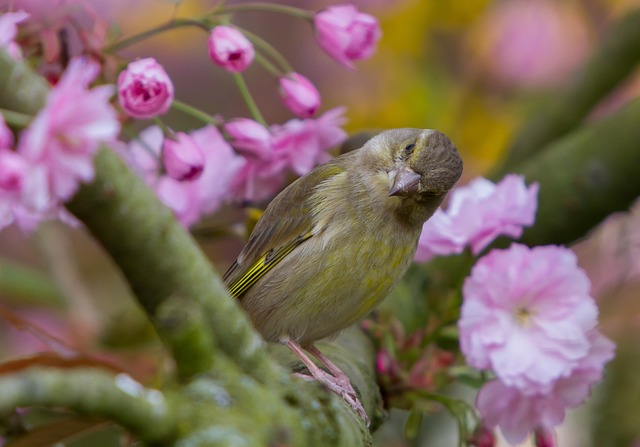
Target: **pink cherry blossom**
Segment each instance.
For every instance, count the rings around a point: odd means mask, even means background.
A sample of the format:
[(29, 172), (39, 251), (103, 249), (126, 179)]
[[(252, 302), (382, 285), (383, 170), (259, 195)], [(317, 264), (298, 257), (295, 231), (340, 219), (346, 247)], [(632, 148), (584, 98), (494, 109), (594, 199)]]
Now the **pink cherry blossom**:
[(293, 171), (298, 175), (304, 175), (318, 164), (326, 162), (331, 158), (327, 152), (330, 149), (335, 147), (343, 142), (347, 136), (346, 132), (341, 128), (345, 123), (344, 108), (340, 107), (326, 112), (316, 119), (308, 119), (304, 120), (294, 119), (287, 122), (281, 126), (272, 126), (275, 150), (280, 157), (286, 158)]
[(369, 14), (362, 13), (353, 4), (342, 4), (329, 7), (315, 15), (314, 20), (317, 41), (324, 50), (333, 58), (348, 68), (354, 68), (352, 61), (366, 59), (374, 54), (377, 42), (381, 36), (381, 30), (377, 19)]
[(546, 393), (534, 394), (526, 394), (517, 388), (509, 387), (499, 380), (494, 380), (484, 385), (477, 396), (476, 405), (485, 423), (490, 427), (499, 426), (507, 441), (513, 444), (521, 443), (531, 432), (542, 427), (549, 429), (563, 422), (567, 408), (573, 408), (583, 403), (588, 397), (593, 385), (601, 380), (605, 364), (613, 358), (615, 345), (595, 330), (589, 333), (590, 347), (589, 351), (567, 375), (558, 379)]
[[(270, 127), (271, 139), (270, 144), (263, 147), (264, 151), (260, 158), (248, 157), (233, 182), (232, 189), (235, 197), (240, 200), (252, 202), (263, 200), (272, 196), (283, 186), (290, 170), (299, 175), (304, 175), (318, 164), (329, 160), (330, 156), (327, 151), (346, 140), (346, 133), (341, 127), (345, 121), (343, 108), (337, 108), (328, 111), (316, 119), (293, 119), (282, 125), (274, 125)], [(258, 141), (267, 142), (266, 134), (256, 132), (252, 135), (261, 135)]]
[(121, 129), (116, 114), (108, 101), (113, 92), (113, 86), (105, 85), (89, 89), (88, 84), (98, 75), (99, 67), (97, 63), (84, 57), (72, 60), (60, 81), (51, 91), (44, 106), (21, 136), (17, 151), (29, 162), (30, 170), (25, 187), (25, 203), (35, 211), (43, 211), (59, 202), (69, 199), (76, 192), (80, 182), (88, 182), (94, 178), (93, 156), (100, 143), (113, 141)]
[(118, 76), (118, 96), (120, 104), (125, 112), (129, 115), (136, 118), (151, 118), (167, 112), (172, 104), (174, 96), (174, 86), (172, 80), (161, 65), (154, 58), (145, 58), (130, 63)]
[(172, 178), (179, 181), (193, 181), (200, 177), (203, 171), (205, 161), (203, 151), (195, 142), (192, 137), (182, 132), (179, 132), (174, 135), (176, 139), (168, 138), (164, 140), (162, 155), (164, 167), (168, 175)]
[(556, 246), (548, 246), (531, 248), (513, 243), (509, 249), (492, 251), (477, 262), (463, 286), (463, 301), (459, 323), (460, 346), (469, 365), (481, 369), (491, 369), (505, 386), (511, 387), (524, 394), (544, 393), (549, 391), (559, 379), (570, 373), (589, 351), (591, 343), (586, 334), (596, 326), (598, 310), (590, 293), (590, 283), (584, 271), (577, 266), (576, 256), (571, 250)]
[(237, 118), (230, 121), (224, 125), (224, 130), (228, 133), (231, 138), (231, 144), (238, 152), (247, 157), (267, 160), (271, 158), (273, 150), (273, 139), (270, 130), (256, 121), (246, 118)]
[(204, 156), (204, 168), (200, 177), (193, 181), (179, 181), (160, 173), (159, 153), (163, 142), (162, 131), (154, 125), (140, 133), (139, 140), (132, 141), (129, 145), (129, 153), (125, 158), (154, 190), (163, 203), (173, 210), (177, 217), (184, 226), (188, 227), (199, 221), (203, 215), (215, 212), (229, 196), (229, 190), (231, 182), (243, 165), (244, 159), (236, 154), (214, 126), (206, 126), (188, 134), (195, 145), (201, 149)]
[(243, 33), (233, 27), (221, 25), (214, 28), (211, 32), (208, 41), (209, 54), (213, 62), (228, 71), (238, 73), (246, 70), (253, 61), (255, 55), (255, 51), (252, 43), (245, 37)]
[(0, 15), (0, 47), (4, 48), (15, 60), (22, 60), (22, 51), (18, 45), (14, 40), (17, 33), (17, 25), (26, 20), (29, 16), (29, 14), (23, 11), (5, 13)]
[(314, 85), (305, 77), (297, 73), (289, 73), (279, 79), (280, 89), (280, 93), (284, 104), (297, 116), (303, 118), (309, 118), (313, 116), (320, 107), (321, 103), (320, 94)]
[(534, 224), (537, 205), (538, 184), (534, 183), (527, 187), (522, 176), (514, 175), (507, 175), (497, 185), (484, 178), (477, 178), (465, 186), (455, 188), (451, 193), (447, 211), (437, 211), (432, 218), (424, 224), (415, 258), (419, 262), (427, 261), (435, 256), (461, 253), (469, 245), (474, 255), (478, 254), (500, 235), (518, 238), (522, 235), (523, 227)]

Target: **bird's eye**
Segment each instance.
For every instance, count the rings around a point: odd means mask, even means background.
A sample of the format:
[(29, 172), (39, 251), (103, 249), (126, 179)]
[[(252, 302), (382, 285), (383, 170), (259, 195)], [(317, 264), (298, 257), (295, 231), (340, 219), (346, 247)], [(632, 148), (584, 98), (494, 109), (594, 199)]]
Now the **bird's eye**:
[(409, 155), (411, 155), (414, 150), (416, 144), (412, 143), (408, 145), (404, 148), (404, 154), (408, 156)]

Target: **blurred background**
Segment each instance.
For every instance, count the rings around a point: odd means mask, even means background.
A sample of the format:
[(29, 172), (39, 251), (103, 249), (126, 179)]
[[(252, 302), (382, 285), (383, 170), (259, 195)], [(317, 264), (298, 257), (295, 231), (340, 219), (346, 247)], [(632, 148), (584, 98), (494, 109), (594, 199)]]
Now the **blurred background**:
[[(323, 111), (342, 105), (347, 106), (348, 133), (397, 127), (433, 128), (445, 132), (462, 152), (466, 167), (461, 184), (489, 171), (498, 160), (521, 124), (537, 107), (567, 87), (616, 20), (640, 5), (640, 0), (483, 0), (461, 1), (431, 0), (356, 0), (357, 7), (380, 18), (383, 34), (376, 55), (349, 71), (332, 60), (316, 45), (310, 24), (288, 16), (262, 12), (237, 13), (232, 22), (261, 36), (281, 51), (296, 70), (314, 82), (323, 96)], [(108, 258), (83, 230), (50, 223), (28, 238), (13, 227), (0, 232), (0, 276), (18, 281), (28, 274), (36, 292), (25, 295), (7, 286), (0, 299), (11, 311), (12, 325), (0, 319), (0, 362), (44, 349), (51, 345), (49, 337), (38, 336), (37, 326), (76, 349), (99, 354), (134, 372), (147, 383), (160, 382), (169, 367), (151, 328)], [(640, 374), (640, 346), (632, 341), (640, 337), (640, 207), (611, 217), (574, 248), (593, 282), (593, 292), (600, 306), (603, 332), (620, 344), (618, 357), (609, 367), (608, 378), (587, 406), (571, 413), (559, 433), (560, 447), (640, 446)], [(206, 33), (196, 28), (178, 28), (120, 51), (124, 61), (142, 57), (156, 57), (174, 80), (177, 99), (227, 119), (250, 116), (229, 74), (213, 65), (207, 56)], [(214, 6), (213, 0), (114, 0), (107, 2), (94, 1), (101, 18), (118, 24), (114, 36), (127, 37), (177, 17), (199, 15)], [(426, 419), (414, 440), (403, 437), (404, 413), (397, 411), (376, 435), (376, 446), (414, 446), (447, 447), (455, 444), (455, 425), (445, 413)], [(293, 118), (277, 97), (277, 79), (256, 64), (246, 72), (247, 82), (268, 122), (276, 124)], [(588, 120), (601, 119), (640, 94), (640, 73), (636, 72), (591, 112)], [(224, 272), (242, 246), (241, 237), (201, 238), (202, 245), (219, 271)], [(214, 228), (230, 226), (238, 216), (237, 210), (224, 210), (207, 222)], [(180, 114), (169, 114), (165, 120), (176, 129), (191, 129), (202, 126)], [(303, 0), (280, 3), (317, 10), (336, 2)]]

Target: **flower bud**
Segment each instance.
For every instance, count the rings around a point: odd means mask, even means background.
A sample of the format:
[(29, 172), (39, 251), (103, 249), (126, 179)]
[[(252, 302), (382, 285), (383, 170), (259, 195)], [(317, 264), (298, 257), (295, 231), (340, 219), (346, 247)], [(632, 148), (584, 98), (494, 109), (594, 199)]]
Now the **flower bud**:
[(534, 445), (537, 447), (556, 447), (556, 442), (554, 436), (553, 430), (541, 426), (536, 428), (534, 432)]
[(480, 423), (475, 430), (468, 441), (468, 445), (475, 447), (495, 447), (496, 443), (494, 432), (486, 426)]
[(237, 118), (225, 124), (224, 129), (232, 137), (231, 145), (239, 151), (243, 155), (247, 156), (252, 156), (259, 159), (265, 159), (269, 158), (272, 152), (272, 136), (269, 130), (261, 124), (253, 120), (245, 118)]
[(178, 132), (175, 136), (176, 139), (166, 138), (163, 144), (162, 158), (165, 169), (169, 176), (179, 181), (193, 181), (200, 177), (204, 169), (205, 158), (202, 150), (190, 136), (182, 132)]
[(297, 73), (289, 73), (288, 75), (281, 77), (279, 81), (281, 97), (285, 105), (297, 116), (303, 118), (309, 118), (313, 116), (319, 108), (321, 103), (320, 94), (313, 84), (305, 77)]
[(333, 58), (349, 68), (354, 68), (352, 61), (365, 59), (373, 55), (376, 49), (376, 45), (381, 35), (380, 27), (377, 19), (369, 14), (361, 13), (352, 3), (332, 6), (314, 16), (314, 24), (316, 31), (316, 38), (320, 46)]
[(118, 95), (120, 104), (126, 113), (135, 118), (151, 118), (163, 114), (169, 109), (174, 97), (174, 87), (170, 78), (162, 66), (152, 58), (146, 58), (129, 63), (126, 69), (121, 72), (118, 77)]
[(254, 48), (251, 42), (239, 31), (232, 27), (221, 25), (223, 26), (216, 26), (211, 32), (208, 41), (209, 54), (214, 63), (228, 71), (236, 73), (244, 71), (253, 61), (255, 54)]

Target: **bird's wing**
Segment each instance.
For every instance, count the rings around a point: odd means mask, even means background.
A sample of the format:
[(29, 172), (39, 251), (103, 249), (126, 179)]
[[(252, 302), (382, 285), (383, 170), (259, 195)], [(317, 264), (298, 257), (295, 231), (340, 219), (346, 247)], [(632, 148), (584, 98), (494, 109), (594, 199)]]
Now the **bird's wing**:
[(298, 246), (313, 236), (314, 227), (313, 218), (308, 199), (312, 196), (316, 187), (321, 183), (332, 177), (345, 172), (345, 167), (340, 161), (344, 155), (318, 167), (306, 175), (300, 178), (281, 193), (271, 202), (256, 225), (246, 245), (241, 252), (238, 257), (225, 274), (223, 278), (231, 296), (239, 298), (264, 275)]

